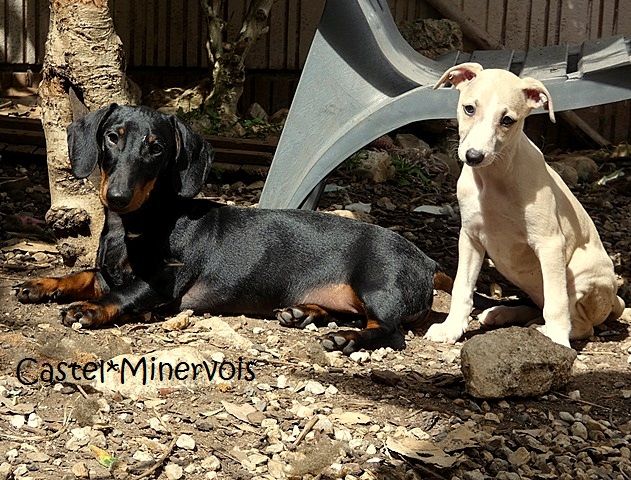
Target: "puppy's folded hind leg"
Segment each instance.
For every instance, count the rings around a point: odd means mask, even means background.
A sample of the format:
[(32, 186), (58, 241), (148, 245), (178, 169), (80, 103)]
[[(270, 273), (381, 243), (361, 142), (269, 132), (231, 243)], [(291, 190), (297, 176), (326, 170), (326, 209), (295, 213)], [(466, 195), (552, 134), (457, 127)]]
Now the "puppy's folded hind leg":
[(497, 305), (485, 310), (478, 315), (478, 321), (485, 326), (523, 325), (543, 315), (540, 309), (526, 305), (514, 306)]

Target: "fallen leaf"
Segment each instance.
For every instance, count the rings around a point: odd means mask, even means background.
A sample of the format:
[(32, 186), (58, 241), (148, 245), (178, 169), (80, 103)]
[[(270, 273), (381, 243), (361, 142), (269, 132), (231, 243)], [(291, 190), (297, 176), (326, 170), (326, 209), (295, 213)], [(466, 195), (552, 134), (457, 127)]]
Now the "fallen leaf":
[(117, 458), (107, 452), (99, 447), (90, 444), (89, 447), (99, 464), (109, 469), (111, 469), (116, 463), (118, 461)]

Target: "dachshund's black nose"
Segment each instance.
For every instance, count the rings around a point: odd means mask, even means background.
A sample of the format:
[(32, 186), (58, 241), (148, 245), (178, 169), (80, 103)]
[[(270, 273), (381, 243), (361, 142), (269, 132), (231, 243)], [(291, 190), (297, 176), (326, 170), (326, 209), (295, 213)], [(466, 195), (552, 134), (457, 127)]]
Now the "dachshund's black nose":
[(121, 210), (127, 207), (131, 200), (131, 192), (125, 192), (119, 189), (114, 187), (110, 187), (107, 192), (106, 199), (107, 199), (108, 207), (113, 210)]
[(483, 152), (472, 148), (467, 150), (465, 155), (466, 159), (466, 163), (469, 165), (476, 165), (482, 162), (483, 161), (485, 156)]

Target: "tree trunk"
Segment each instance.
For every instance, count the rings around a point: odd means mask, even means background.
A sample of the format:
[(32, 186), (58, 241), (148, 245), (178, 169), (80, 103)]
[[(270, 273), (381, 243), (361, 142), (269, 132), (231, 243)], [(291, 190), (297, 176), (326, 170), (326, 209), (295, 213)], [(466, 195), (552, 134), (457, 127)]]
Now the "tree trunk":
[(50, 23), (43, 68), (43, 78), (39, 91), (41, 103), (42, 121), (46, 139), (51, 207), (45, 218), (53, 227), (58, 238), (68, 244), (64, 249), (71, 256), (81, 255), (79, 265), (93, 265), (104, 218), (103, 208), (98, 198), (93, 176), (88, 182), (74, 179), (70, 173), (66, 129), (74, 118), (69, 93), (71, 87), (91, 112), (113, 102), (124, 104), (135, 104), (139, 95), (138, 88), (125, 77), (125, 60), (121, 42), (115, 31), (106, 0), (50, 0)]
[(209, 61), (212, 66), (213, 90), (204, 106), (217, 112), (224, 127), (229, 127), (237, 121), (237, 104), (243, 92), (243, 86), (245, 79), (245, 59), (251, 48), (258, 38), (269, 31), (268, 21), (270, 12), (275, 0), (251, 0), (240, 32), (235, 42), (224, 41), (225, 31), (225, 23), (221, 16), (223, 9), (223, 0), (201, 0), (202, 7), (206, 13), (206, 17), (208, 28), (208, 39), (207, 46)]

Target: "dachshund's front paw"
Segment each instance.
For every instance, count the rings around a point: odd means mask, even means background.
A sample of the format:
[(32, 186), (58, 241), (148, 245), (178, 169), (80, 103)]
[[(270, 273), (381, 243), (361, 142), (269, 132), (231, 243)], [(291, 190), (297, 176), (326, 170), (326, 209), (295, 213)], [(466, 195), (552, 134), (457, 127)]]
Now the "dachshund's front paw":
[(26, 281), (20, 284), (13, 286), (13, 290), (19, 302), (24, 303), (39, 303), (58, 299), (60, 295), (59, 284), (58, 279), (42, 277)]
[(82, 327), (91, 328), (107, 325), (112, 322), (119, 313), (119, 308), (113, 304), (103, 304), (87, 302), (76, 302), (60, 309), (61, 322), (66, 326), (72, 326), (73, 323), (78, 322)]

